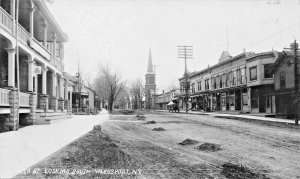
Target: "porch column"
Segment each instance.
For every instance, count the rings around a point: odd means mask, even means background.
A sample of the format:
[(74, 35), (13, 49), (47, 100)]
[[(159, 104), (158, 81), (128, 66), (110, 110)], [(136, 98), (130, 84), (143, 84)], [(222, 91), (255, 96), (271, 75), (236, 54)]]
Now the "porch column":
[(64, 101), (65, 99), (64, 106), (65, 104), (64, 109), (67, 109), (68, 111), (69, 107), (68, 92), (68, 81), (66, 78), (64, 81)]
[(6, 48), (6, 50), (8, 54), (8, 85), (9, 87), (13, 87), (14, 89), (15, 85), (15, 49), (13, 48)]
[(52, 74), (52, 91), (53, 97), (57, 97), (56, 89), (57, 83), (57, 75), (55, 71), (53, 71)]
[(70, 96), (69, 105), (69, 110), (70, 108), (72, 112), (72, 102), (73, 104), (72, 97), (72, 92), (73, 92), (71, 87), (71, 90), (69, 92)]
[(66, 78), (64, 81), (64, 99), (67, 100), (68, 100), (68, 81)]
[(58, 97), (61, 99), (63, 99), (64, 92), (63, 89), (63, 80), (62, 76), (59, 76), (58, 79), (59, 85), (58, 83), (59, 89), (59, 93)]
[[(38, 74), (35, 73), (34, 75), (35, 79), (34, 83), (36, 84), (34, 84), (35, 86), (34, 92), (37, 94), (38, 92)], [(36, 65), (36, 62), (34, 62), (34, 65)]]
[[(28, 92), (33, 92), (33, 71), (34, 61), (31, 59), (27, 61), (28, 63)], [(30, 56), (29, 58), (31, 58)]]
[(43, 46), (46, 47), (47, 43), (47, 31), (48, 25), (45, 19), (44, 18), (43, 31), (44, 37), (43, 42)]
[(48, 71), (47, 67), (43, 67), (42, 72), (42, 94), (45, 95), (46, 95), (47, 87), (47, 80), (46, 82), (47, 78), (47, 69)]
[(34, 12), (36, 11), (36, 7), (32, 6), (34, 7), (29, 8), (30, 14), (30, 22), (29, 20), (30, 24), (30, 34), (33, 39), (34, 35)]

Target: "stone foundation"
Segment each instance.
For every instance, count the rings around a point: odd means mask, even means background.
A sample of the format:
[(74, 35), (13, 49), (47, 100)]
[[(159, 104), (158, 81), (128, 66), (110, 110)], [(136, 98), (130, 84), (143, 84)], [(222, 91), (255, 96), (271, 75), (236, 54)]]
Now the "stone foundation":
[(56, 112), (58, 109), (58, 99), (55, 97), (51, 97), (50, 101), (49, 102), (49, 106), (50, 104), (49, 108), (54, 110)]
[(14, 131), (18, 129), (19, 128), (18, 113), (18, 97), (18, 93), (17, 89), (13, 88), (15, 89), (11, 89), (9, 96), (9, 100), (11, 112), (6, 120), (4, 124), (4, 130), (6, 131), (10, 131), (10, 130)]
[(48, 103), (49, 99), (48, 95), (41, 95), (40, 102), (40, 108), (47, 112), (49, 108), (48, 104), (49, 105)]
[(59, 99), (58, 102), (58, 109), (62, 111), (64, 110), (64, 100), (63, 99)]
[(28, 124), (26, 125), (32, 125), (36, 123), (36, 105), (37, 107), (36, 101), (37, 97), (36, 93), (31, 93), (29, 100), (30, 107), (30, 111), (29, 118), (26, 123)]

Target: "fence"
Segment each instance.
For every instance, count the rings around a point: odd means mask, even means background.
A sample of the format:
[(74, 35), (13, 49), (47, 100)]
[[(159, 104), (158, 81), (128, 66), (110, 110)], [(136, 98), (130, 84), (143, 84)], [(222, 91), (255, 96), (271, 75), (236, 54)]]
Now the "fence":
[(95, 115), (99, 113), (99, 110), (94, 108), (93, 109), (91, 108), (72, 108), (72, 112), (73, 114), (77, 114), (86, 115), (84, 114), (88, 115), (90, 114)]

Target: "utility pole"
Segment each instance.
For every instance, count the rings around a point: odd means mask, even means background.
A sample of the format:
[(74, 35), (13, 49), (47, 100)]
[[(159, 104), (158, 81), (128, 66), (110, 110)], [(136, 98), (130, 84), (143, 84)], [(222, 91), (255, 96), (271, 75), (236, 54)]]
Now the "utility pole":
[(188, 77), (187, 70), (186, 60), (188, 59), (192, 59), (193, 57), (193, 46), (189, 46), (186, 45), (182, 46), (178, 46), (178, 58), (181, 58), (185, 60), (185, 69), (184, 73), (185, 83), (185, 99), (186, 113), (188, 113), (188, 89), (189, 85), (188, 84), (188, 79), (187, 81)]
[(300, 118), (299, 111), (299, 80), (298, 63), (298, 55), (297, 53), (299, 49), (298, 48), (298, 44), (295, 39), (294, 43), (291, 43), (290, 48), (284, 48), (287, 49), (293, 50), (294, 56), (294, 75), (295, 77), (294, 82), (295, 88), (294, 86), (295, 104), (295, 125), (299, 125), (299, 116)]
[(19, 33), (18, 31), (19, 27), (18, 29), (19, 19), (19, 0), (16, 0), (16, 13), (15, 17), (16, 22), (15, 27), (16, 43), (16, 56), (17, 72), (17, 88), (18, 100), (17, 113), (17, 117), (18, 127), (16, 128), (19, 128), (20, 112), (20, 68), (19, 59), (19, 55), (18, 40), (19, 42), (18, 33)]
[[(155, 102), (156, 96), (156, 85), (154, 88), (154, 93), (153, 97), (154, 103), (153, 101), (154, 107), (154, 112), (156, 109), (156, 100)], [(158, 67), (158, 65), (153, 65), (154, 69), (154, 73), (155, 77), (156, 77), (156, 67)], [(156, 79), (156, 78), (155, 78), (155, 79)]]
[(295, 115), (295, 125), (299, 125), (299, 82), (298, 65), (298, 60), (297, 55), (298, 49), (298, 45), (295, 39), (294, 43), (291, 44), (291, 47), (294, 51), (294, 63), (295, 79), (295, 98), (296, 102), (295, 107), (296, 108), (295, 113), (296, 117)]

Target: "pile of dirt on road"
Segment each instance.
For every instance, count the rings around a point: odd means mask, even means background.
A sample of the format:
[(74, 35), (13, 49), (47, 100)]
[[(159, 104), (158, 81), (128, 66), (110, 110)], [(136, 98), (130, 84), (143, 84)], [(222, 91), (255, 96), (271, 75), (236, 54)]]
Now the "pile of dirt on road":
[(213, 152), (217, 151), (222, 150), (220, 146), (222, 145), (211, 143), (204, 143), (199, 146), (195, 147), (195, 149), (203, 151)]
[(141, 114), (142, 115), (138, 114), (140, 115), (136, 115), (136, 118), (139, 120), (145, 120), (146, 117), (145, 116)]
[(157, 127), (159, 128), (154, 128), (151, 130), (156, 131), (165, 131), (165, 129), (161, 127)]
[(223, 168), (221, 172), (225, 177), (232, 179), (241, 179), (239, 178), (247, 179), (258, 178), (263, 179), (267, 179), (266, 175), (264, 174), (256, 173), (252, 171), (248, 168), (241, 165), (238, 165), (230, 163), (226, 163), (222, 165)]
[(188, 138), (183, 141), (178, 144), (180, 145), (191, 145), (199, 143), (198, 141)]
[(157, 123), (153, 120), (152, 121), (148, 121), (144, 124), (155, 124)]

